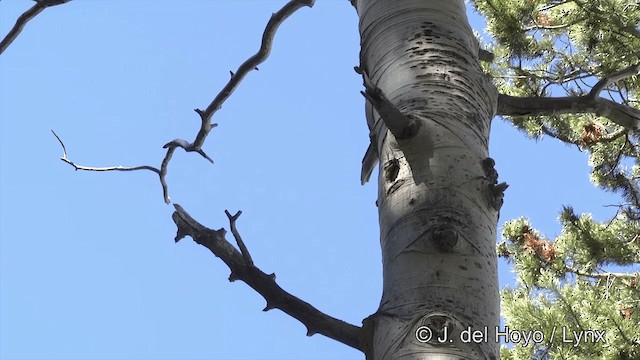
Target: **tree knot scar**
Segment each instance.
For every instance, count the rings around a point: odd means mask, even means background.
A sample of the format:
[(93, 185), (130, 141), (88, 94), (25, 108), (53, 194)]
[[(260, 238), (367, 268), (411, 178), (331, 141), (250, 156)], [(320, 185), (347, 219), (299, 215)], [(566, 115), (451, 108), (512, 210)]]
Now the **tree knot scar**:
[(415, 331), (416, 339), (421, 342), (425, 342), (434, 345), (443, 345), (445, 344), (437, 339), (441, 339), (448, 338), (454, 329), (454, 322), (452, 318), (440, 313), (425, 316), (417, 323), (417, 327)]
[(399, 161), (399, 160), (394, 158), (386, 162), (384, 166), (384, 170), (385, 180), (390, 183), (391, 182), (395, 181), (399, 173), (400, 168)]
[(447, 228), (445, 229), (438, 229), (433, 232), (432, 241), (436, 248), (443, 252), (452, 252), (454, 248), (458, 243), (458, 233), (452, 229)]

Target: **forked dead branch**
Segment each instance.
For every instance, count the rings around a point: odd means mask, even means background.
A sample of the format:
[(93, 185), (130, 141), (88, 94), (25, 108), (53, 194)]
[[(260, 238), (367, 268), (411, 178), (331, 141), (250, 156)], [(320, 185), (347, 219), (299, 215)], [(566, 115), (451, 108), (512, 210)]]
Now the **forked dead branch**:
[(172, 216), (178, 228), (175, 240), (177, 242), (186, 236), (191, 236), (195, 242), (209, 249), (213, 254), (221, 259), (231, 270), (230, 281), (241, 280), (263, 296), (267, 303), (263, 311), (274, 309), (279, 309), (304, 324), (307, 329), (307, 336), (321, 334), (356, 349), (363, 351), (362, 338), (362, 328), (332, 317), (323, 313), (308, 303), (287, 292), (277, 284), (275, 274), (267, 274), (255, 266), (237, 230), (235, 224), (241, 212), (232, 216), (229, 212), (225, 211), (229, 219), (231, 229), (241, 251), (238, 251), (225, 237), (227, 231), (223, 228), (216, 230), (210, 229), (202, 225), (194, 219), (178, 204), (173, 204), (176, 210)]
[[(366, 318), (362, 327), (350, 324), (323, 313), (308, 303), (283, 290), (276, 282), (275, 274), (267, 274), (257, 267), (237, 228), (237, 223), (242, 211), (232, 214), (225, 209), (229, 222), (229, 227), (236, 244), (226, 239), (226, 230), (222, 228), (218, 230), (209, 229), (194, 219), (179, 204), (174, 204), (173, 220), (177, 227), (176, 242), (187, 236), (208, 249), (228, 266), (231, 272), (229, 281), (242, 280), (267, 300), (264, 310), (279, 309), (304, 324), (309, 336), (319, 333), (365, 353), (368, 358), (372, 358), (375, 333), (376, 347), (387, 348), (399, 348), (396, 343), (389, 342), (385, 345), (382, 340), (388, 333), (386, 329), (406, 329), (406, 334), (411, 334), (410, 328), (416, 324), (423, 324), (423, 319), (432, 319), (433, 309), (431, 304), (444, 302), (434, 297), (427, 291), (421, 291), (410, 304), (399, 302), (397, 307), (395, 303), (386, 302), (386, 306), (393, 310), (383, 309)], [(625, 64), (626, 68), (612, 73), (604, 72), (597, 77), (598, 82), (588, 91), (579, 92), (579, 96), (549, 97), (540, 96), (518, 97), (501, 94), (498, 99), (497, 110), (498, 115), (515, 116), (549, 115), (587, 113), (593, 113), (608, 118), (622, 128), (609, 132), (605, 127), (596, 121), (586, 124), (582, 135), (573, 138), (573, 140), (543, 123), (540, 126), (543, 133), (559, 138), (568, 143), (581, 144), (586, 146), (599, 142), (612, 141), (640, 129), (640, 111), (630, 106), (624, 98), (621, 104), (600, 96), (603, 91), (613, 91), (621, 80), (640, 75), (640, 64), (631, 65)], [(51, 130), (63, 149), (61, 160), (72, 166), (75, 170), (92, 171), (130, 171), (147, 170), (156, 173), (159, 177), (163, 193), (163, 198), (166, 203), (171, 203), (166, 179), (169, 163), (177, 148), (181, 148), (186, 152), (195, 152), (213, 164), (213, 159), (202, 149), (211, 130), (218, 125), (212, 122), (213, 116), (236, 89), (251, 70), (258, 70), (258, 66), (268, 58), (276, 31), (285, 20), (300, 8), (313, 5), (314, 0), (291, 0), (281, 9), (272, 15), (264, 30), (259, 51), (244, 62), (235, 72), (230, 71), (231, 78), (205, 109), (194, 109), (200, 120), (200, 126), (192, 141), (176, 138), (166, 143), (163, 147), (167, 151), (159, 167), (145, 165), (128, 167), (124, 166), (96, 167), (79, 165), (68, 158), (66, 146), (58, 135)], [(483, 214), (483, 220), (477, 222), (477, 229), (490, 229), (476, 232), (466, 238), (483, 239), (484, 248), (477, 246), (475, 242), (469, 242), (470, 253), (483, 254), (477, 258), (487, 259), (485, 269), (495, 269), (492, 238), (495, 234), (497, 217), (485, 216), (499, 210), (502, 203), (502, 196), (507, 183), (498, 183), (498, 176), (494, 167), (495, 163), (491, 158), (485, 156), (481, 166), (484, 174), (476, 174), (489, 188), (488, 196), (477, 189), (477, 194), (470, 188), (468, 199), (478, 199), (482, 196), (489, 197), (489, 205), (480, 205), (476, 202), (465, 209)], [(407, 139), (415, 135), (418, 128), (422, 124), (409, 114), (404, 113), (368, 78), (369, 74), (358, 67), (364, 79), (365, 90), (363, 94), (371, 105), (369, 115), (375, 110), (381, 117), (381, 122), (389, 129), (396, 139)], [(428, 251), (421, 248), (417, 251), (410, 247), (397, 253), (402, 255), (420, 253), (421, 259), (439, 256), (451, 256), (462, 238), (454, 228), (459, 226), (451, 221), (450, 215), (446, 220), (446, 226), (434, 226), (427, 232), (417, 233), (417, 238), (424, 242)], [(473, 110), (485, 117), (467, 117), (475, 121), (467, 123), (480, 124), (479, 120), (485, 121), (486, 125), (478, 126), (475, 134), (485, 133), (495, 112), (495, 91), (491, 90), (489, 102), (474, 96), (463, 96)], [(14, 40), (26, 23), (46, 7), (61, 4), (71, 0), (36, 0), (37, 4), (22, 15), (14, 27), (0, 45), (0, 54)], [(401, 173), (400, 162), (396, 157), (384, 163), (380, 162), (376, 156), (369, 171), (362, 171), (366, 179), (370, 176), (373, 166), (380, 165), (384, 173), (381, 180), (391, 184), (390, 189), (399, 189), (405, 183), (396, 180), (399, 175), (409, 178), (410, 172)], [(465, 87), (465, 94), (489, 93), (489, 89), (493, 88), (480, 71), (476, 72), (479, 66), (473, 66), (473, 71), (463, 72), (456, 71), (456, 75), (465, 74), (462, 78), (458, 79), (459, 83), (482, 85), (476, 86), (473, 92)], [(486, 292), (480, 301), (466, 303), (464, 296), (458, 296), (457, 301), (461, 304), (465, 303), (468, 309), (491, 303), (487, 311), (482, 311), (488, 321), (478, 320), (478, 325), (491, 323), (493, 316), (498, 313), (497, 292), (492, 293)], [(467, 277), (468, 283), (460, 283), (459, 289), (474, 289), (480, 278), (486, 281), (487, 286), (478, 286), (478, 289), (497, 289), (497, 273), (488, 270), (483, 277), (473, 278)], [(613, 165), (604, 163), (594, 168), (609, 177), (614, 176), (624, 154), (624, 150), (636, 145), (627, 140), (619, 149)], [(528, 246), (545, 259), (550, 259), (556, 254), (543, 240), (531, 238)], [(476, 48), (464, 46), (466, 64), (477, 62), (476, 56), (481, 60), (492, 61), (493, 55), (482, 49), (475, 55)], [(598, 279), (619, 276), (615, 273), (588, 273), (577, 267), (566, 266), (563, 271)], [(447, 148), (462, 147), (466, 142), (465, 138), (445, 125), (431, 119), (431, 123), (436, 123), (446, 129), (452, 144), (458, 144)], [(624, 183), (620, 187), (626, 190), (637, 205), (639, 197), (635, 185)], [(375, 26), (365, 27), (360, 36), (368, 39), (365, 43), (374, 43), (372, 39), (379, 39), (383, 37), (371, 35)], [(385, 273), (404, 283), (406, 279), (399, 276), (402, 269), (398, 267)], [(470, 158), (485, 154), (488, 149), (478, 147), (477, 152), (465, 154), (459, 158)], [(391, 288), (382, 299), (400, 299), (399, 292)], [(438, 287), (438, 280), (428, 284), (410, 284), (402, 289), (414, 289), (424, 285)], [(414, 205), (414, 199), (398, 197), (398, 201), (388, 203)], [(388, 237), (390, 242), (401, 237), (409, 239), (414, 235), (412, 230), (401, 233), (397, 238)], [(415, 261), (416, 274), (423, 274), (425, 269), (420, 267), (429, 261)], [(381, 64), (382, 52), (373, 52), (371, 63)], [(456, 301), (450, 300), (463, 293), (456, 291), (449, 292), (446, 300), (453, 304)], [(442, 266), (452, 274), (458, 274), (459, 270), (467, 271), (466, 267), (450, 268)], [(372, 16), (372, 12), (362, 11), (362, 18), (378, 19), (378, 16)], [(443, 206), (442, 213), (455, 216), (459, 213)], [(475, 143), (487, 145), (488, 137), (479, 136)], [(442, 96), (441, 102), (449, 104), (454, 96)], [(401, 263), (399, 255), (395, 256), (385, 263)], [(397, 209), (388, 205), (386, 214), (397, 214)], [(414, 211), (407, 207), (403, 216), (411, 217)], [(441, 95), (446, 93), (434, 86), (431, 92)], [(442, 324), (431, 324), (432, 328), (438, 331), (442, 330)], [(473, 162), (464, 169), (477, 168), (477, 162)], [(397, 310), (406, 306), (409, 310), (403, 314)], [(372, 148), (384, 142), (372, 141)], [(422, 35), (431, 39), (431, 30)], [(484, 350), (480, 349), (483, 353), (496, 352), (492, 349)], [(440, 270), (434, 270), (435, 278), (440, 276)], [(403, 335), (400, 342), (410, 339), (407, 335)], [(413, 13), (408, 11), (399, 11), (400, 15)], [(429, 23), (424, 23), (425, 29), (433, 27)], [(420, 211), (432, 208), (421, 205)], [(437, 79), (431, 84), (425, 84), (430, 86), (439, 83)], [(444, 316), (436, 315), (436, 319), (445, 319)], [(421, 301), (426, 305), (413, 306)], [(444, 43), (437, 46), (451, 46), (450, 44)], [(427, 178), (425, 170), (421, 180)], [(451, 118), (448, 123), (460, 120)], [(446, 195), (442, 187), (437, 189)], [(460, 15), (451, 18), (462, 19)], [(470, 32), (468, 39), (474, 39)], [(429, 69), (426, 74), (434, 74)], [(458, 319), (454, 315), (448, 319)], [(457, 49), (461, 48), (456, 45), (451, 47)], [(426, 204), (436, 203), (429, 200)], [(418, 316), (417, 320), (413, 320), (413, 316)], [(464, 220), (471, 218), (464, 215)], [(455, 164), (449, 168), (456, 169)], [(463, 8), (461, 0), (459, 8)], [(380, 30), (385, 26), (377, 26)], [(471, 41), (463, 41), (465, 45)], [(474, 317), (467, 314), (468, 319)], [(355, 6), (356, 0), (351, 1)], [(421, 161), (428, 165), (428, 161)], [(464, 345), (460, 349), (467, 349)], [(380, 231), (387, 234), (391, 232)], [(436, 314), (441, 310), (436, 309)], [(398, 24), (404, 23), (398, 20)], [(448, 110), (456, 110), (452, 107)], [(423, 150), (421, 154), (428, 152)], [(390, 284), (395, 280), (389, 280)], [(474, 316), (480, 312), (474, 312)], [(427, 166), (422, 167), (428, 170)], [(447, 180), (443, 175), (442, 179)]]
[(315, 0), (292, 0), (277, 12), (273, 13), (264, 31), (259, 51), (241, 64), (236, 72), (231, 72), (231, 77), (229, 81), (204, 110), (198, 109), (193, 110), (199, 115), (201, 122), (200, 128), (193, 142), (182, 139), (175, 139), (170, 141), (163, 146), (167, 151), (159, 169), (149, 165), (129, 167), (116, 166), (99, 168), (86, 166), (77, 166), (71, 161), (67, 159), (64, 145), (60, 138), (53, 132), (63, 148), (64, 154), (62, 160), (73, 166), (76, 170), (95, 171), (126, 171), (149, 170), (158, 174), (160, 179), (165, 203), (169, 204), (171, 201), (166, 180), (169, 163), (177, 147), (181, 148), (187, 152), (196, 152), (213, 164), (213, 159), (206, 154), (202, 147), (211, 130), (219, 125), (216, 123), (212, 123), (211, 120), (216, 111), (220, 109), (223, 104), (236, 89), (249, 72), (253, 70), (258, 70), (258, 66), (267, 59), (271, 51), (274, 37), (279, 26), (291, 15), (300, 8), (313, 6)]
[[(195, 242), (207, 248), (231, 269), (230, 281), (240, 280), (244, 282), (265, 298), (267, 304), (263, 310), (279, 309), (301, 322), (307, 329), (307, 335), (321, 334), (354, 348), (362, 351), (361, 328), (325, 314), (306, 302), (283, 290), (275, 281), (275, 274), (267, 274), (255, 266), (250, 254), (236, 226), (241, 210), (234, 215), (225, 210), (230, 228), (239, 250), (225, 238), (226, 232), (224, 228), (213, 230), (204, 226), (191, 217), (180, 205), (174, 203), (175, 211), (172, 217), (177, 226), (176, 242), (187, 236), (192, 237)], [(61, 160), (74, 167), (75, 170), (94, 171), (128, 171), (147, 170), (158, 174), (161, 182), (165, 202), (170, 203), (167, 184), (165, 179), (170, 159), (177, 148), (181, 148), (188, 152), (196, 152), (213, 164), (213, 160), (201, 149), (209, 133), (217, 124), (211, 122), (212, 117), (234, 91), (247, 74), (267, 59), (271, 51), (273, 39), (278, 28), (284, 21), (297, 10), (306, 6), (311, 7), (315, 0), (292, 0), (277, 12), (273, 14), (264, 31), (260, 50), (244, 62), (236, 72), (231, 72), (231, 78), (205, 110), (195, 109), (201, 119), (201, 125), (193, 143), (183, 139), (174, 139), (163, 146), (167, 151), (160, 168), (147, 165), (128, 167), (121, 166), (105, 167), (93, 167), (79, 165), (68, 159), (65, 145), (58, 135), (52, 130), (64, 151)]]

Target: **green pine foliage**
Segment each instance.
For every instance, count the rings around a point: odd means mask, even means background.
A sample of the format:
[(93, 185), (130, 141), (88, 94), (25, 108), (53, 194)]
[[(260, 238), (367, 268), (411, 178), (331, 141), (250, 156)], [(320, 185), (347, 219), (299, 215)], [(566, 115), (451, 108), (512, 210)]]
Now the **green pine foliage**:
[[(548, 136), (578, 147), (590, 154), (591, 180), (596, 186), (621, 195), (623, 200), (613, 218), (600, 222), (585, 214), (578, 215), (568, 206), (562, 209), (559, 219), (563, 229), (555, 239), (548, 239), (523, 218), (510, 221), (504, 226), (503, 241), (498, 246), (499, 255), (511, 261), (517, 274), (517, 287), (505, 289), (502, 294), (502, 309), (506, 324), (510, 329), (538, 331), (542, 342), (504, 346), (501, 353), (502, 359), (640, 359), (640, 273), (624, 272), (630, 265), (640, 263), (640, 174), (639, 145), (640, 131), (619, 125), (604, 114), (560, 114), (552, 116), (529, 115), (504, 118), (530, 137), (537, 139)], [(637, 67), (640, 62), (640, 0), (575, 0), (571, 1), (511, 0), (479, 0), (474, 2), (476, 8), (487, 20), (487, 31), (493, 38), (492, 43), (482, 45), (495, 55), (493, 62), (484, 64), (485, 70), (492, 76), (502, 94), (524, 97), (600, 96), (630, 108), (640, 109), (640, 78)], [(600, 81), (625, 70), (628, 74), (606, 84), (598, 94), (591, 91)], [(576, 334), (586, 337), (576, 346)], [(605, 331), (591, 334), (586, 330)]]

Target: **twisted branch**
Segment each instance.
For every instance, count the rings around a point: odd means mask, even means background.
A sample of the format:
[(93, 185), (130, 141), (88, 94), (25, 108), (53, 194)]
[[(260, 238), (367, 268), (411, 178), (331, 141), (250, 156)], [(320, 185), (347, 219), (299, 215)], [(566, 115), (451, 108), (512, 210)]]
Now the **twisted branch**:
[[(212, 230), (200, 224), (194, 219), (178, 204), (174, 204), (175, 211), (172, 217), (177, 226), (176, 242), (187, 236), (192, 237), (195, 242), (208, 248), (213, 254), (222, 259), (231, 271), (230, 281), (241, 280), (263, 296), (267, 303), (264, 311), (277, 308), (296, 319), (306, 326), (308, 336), (318, 333), (362, 351), (361, 328), (324, 314), (314, 307), (282, 289), (275, 281), (275, 274), (266, 274), (255, 266), (250, 254), (236, 226), (237, 220), (241, 214), (239, 210), (234, 216), (226, 211), (232, 233), (238, 245), (239, 251), (225, 238), (226, 229)], [(128, 167), (118, 166), (97, 168), (78, 165), (68, 159), (65, 145), (57, 134), (51, 130), (63, 149), (62, 160), (78, 170), (95, 171), (126, 171), (147, 170), (152, 171), (159, 175), (163, 190), (165, 202), (170, 202), (165, 178), (169, 162), (178, 147), (188, 152), (196, 152), (211, 162), (214, 161), (201, 149), (206, 137), (216, 125), (211, 123), (211, 118), (238, 86), (242, 79), (268, 57), (276, 30), (282, 22), (296, 10), (304, 6), (312, 6), (315, 0), (293, 0), (272, 16), (264, 32), (260, 50), (241, 65), (237, 72), (231, 74), (231, 79), (205, 110), (194, 110), (200, 115), (202, 123), (195, 140), (191, 142), (181, 139), (174, 139), (163, 146), (167, 151), (160, 169), (150, 166), (142, 166)]]
[[(160, 179), (163, 183), (163, 189), (166, 189), (164, 174), (166, 174), (168, 164), (176, 148), (180, 147), (187, 152), (196, 152), (213, 164), (213, 161), (202, 149), (205, 140), (211, 130), (218, 125), (211, 122), (212, 115), (216, 112), (235, 90), (247, 74), (252, 70), (258, 70), (257, 66), (266, 60), (271, 51), (273, 39), (278, 28), (284, 21), (297, 10), (305, 6), (312, 7), (315, 0), (292, 0), (281, 9), (272, 15), (264, 30), (261, 46), (258, 52), (243, 63), (235, 73), (231, 71), (231, 79), (218, 94), (205, 110), (195, 109), (201, 119), (201, 125), (194, 141), (190, 142), (182, 139), (175, 139), (162, 146), (168, 150), (162, 163)], [(169, 204), (169, 198), (165, 195), (165, 202)]]
[(236, 72), (231, 72), (231, 77), (229, 81), (208, 106), (205, 110), (195, 109), (201, 119), (201, 127), (194, 141), (190, 142), (180, 139), (176, 139), (164, 145), (164, 148), (170, 148), (180, 147), (189, 152), (197, 152), (211, 162), (213, 162), (201, 149), (204, 142), (209, 133), (217, 124), (212, 124), (211, 119), (215, 112), (221, 108), (223, 104), (235, 90), (248, 73), (253, 70), (258, 70), (258, 65), (265, 61), (271, 52), (273, 40), (276, 32), (280, 25), (291, 15), (297, 10), (305, 6), (309, 7), (313, 6), (315, 0), (292, 0), (277, 12), (272, 15), (264, 30), (260, 50), (244, 62), (240, 66)]
[(8, 47), (17, 37), (21, 32), (27, 23), (46, 8), (66, 3), (72, 0), (33, 0), (37, 3), (23, 13), (17, 20), (15, 24), (5, 37), (0, 43), (0, 56)]
[[(213, 164), (214, 160), (202, 150), (205, 139), (213, 128), (217, 127), (217, 123), (211, 123), (211, 119), (214, 114), (235, 90), (247, 74), (253, 70), (258, 70), (257, 66), (266, 60), (271, 52), (273, 40), (277, 30), (284, 21), (297, 10), (305, 6), (309, 7), (313, 6), (315, 0), (291, 0), (282, 8), (272, 15), (264, 30), (260, 50), (242, 64), (235, 73), (231, 71), (231, 78), (205, 110), (195, 109), (201, 119), (201, 126), (193, 142), (181, 139), (174, 139), (163, 146), (167, 151), (162, 161), (160, 169), (150, 166), (125, 167), (119, 166), (101, 168), (81, 166), (75, 164), (66, 158), (66, 151), (63, 143), (54, 131), (54, 134), (63, 147), (64, 155), (61, 159), (71, 165), (77, 170), (96, 171), (124, 171), (149, 170), (158, 173), (161, 184), (165, 203), (169, 204), (170, 200), (166, 178), (169, 163), (176, 149), (181, 148), (187, 152), (196, 152)], [(58, 3), (63, 3), (71, 0), (40, 0), (36, 6), (52, 6)]]

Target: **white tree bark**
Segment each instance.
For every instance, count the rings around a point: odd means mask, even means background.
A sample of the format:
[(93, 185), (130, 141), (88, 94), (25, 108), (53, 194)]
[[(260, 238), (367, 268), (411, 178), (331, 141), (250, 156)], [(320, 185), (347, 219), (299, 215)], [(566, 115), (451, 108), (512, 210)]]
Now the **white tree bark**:
[[(487, 159), (490, 123), (496, 111), (497, 93), (493, 84), (483, 73), (478, 62), (478, 45), (469, 25), (463, 0), (359, 0), (355, 3), (360, 21), (362, 71), (402, 113), (419, 120), (421, 126), (416, 135), (399, 141), (380, 122), (380, 115), (369, 110), (373, 144), (380, 159), (378, 206), (383, 260), (383, 294), (378, 311), (363, 322), (371, 338), (365, 346), (368, 359), (498, 359), (498, 347), (494, 332), (499, 320), (499, 298), (495, 241), (501, 189), (496, 185), (492, 161)], [(487, 337), (465, 342), (469, 329)], [(433, 335), (430, 341), (425, 340), (429, 333)]]

